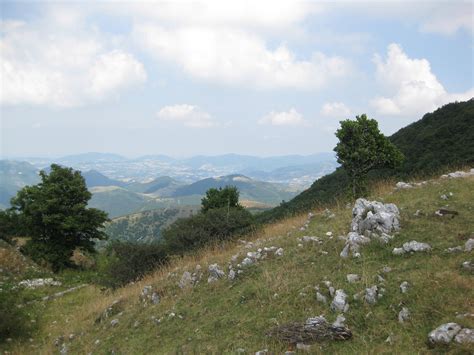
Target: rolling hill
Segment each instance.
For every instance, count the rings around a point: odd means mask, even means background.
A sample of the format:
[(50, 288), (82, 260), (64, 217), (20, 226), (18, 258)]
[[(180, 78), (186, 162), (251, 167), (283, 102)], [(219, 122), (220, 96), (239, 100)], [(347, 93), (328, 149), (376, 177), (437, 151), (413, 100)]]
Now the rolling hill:
[(7, 208), (10, 204), (10, 199), (16, 195), (17, 191), (27, 185), (32, 185), (37, 183), (41, 180), (38, 174), (39, 170), (32, 165), (26, 162), (13, 161), (9, 160), (0, 160), (0, 208)]

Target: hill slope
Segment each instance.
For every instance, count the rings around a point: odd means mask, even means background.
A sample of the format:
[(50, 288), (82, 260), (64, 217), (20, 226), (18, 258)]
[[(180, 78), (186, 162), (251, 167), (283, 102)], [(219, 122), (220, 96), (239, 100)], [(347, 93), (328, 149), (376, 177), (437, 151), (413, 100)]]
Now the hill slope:
[[(401, 230), (389, 244), (372, 243), (361, 248), (361, 258), (342, 259), (339, 255), (345, 243), (335, 236), (348, 233), (351, 220), (351, 209), (341, 206), (331, 208), (335, 218), (328, 218), (320, 210), (308, 223), (306, 214), (267, 227), (256, 236), (247, 238), (247, 243), (236, 242), (203, 251), (196, 255), (173, 261), (171, 265), (142, 281), (123, 288), (112, 294), (106, 294), (91, 286), (39, 307), (43, 315), (40, 321), (40, 330), (32, 336), (32, 342), (8, 344), (8, 350), (18, 353), (29, 353), (33, 347), (37, 353), (53, 353), (59, 350), (53, 343), (61, 336), (69, 353), (227, 353), (244, 351), (248, 353), (266, 349), (272, 353), (283, 353), (289, 346), (265, 335), (275, 326), (300, 321), (323, 314), (331, 323), (339, 313), (331, 311), (329, 305), (317, 301), (315, 286), (331, 301), (325, 282), (329, 280), (336, 289), (342, 289), (348, 294), (349, 310), (345, 313), (346, 325), (352, 330), (353, 338), (347, 341), (329, 341), (311, 346), (311, 353), (424, 353), (429, 351), (426, 342), (428, 333), (443, 323), (456, 322), (465, 327), (474, 328), (474, 317), (457, 315), (474, 314), (472, 275), (460, 266), (465, 260), (472, 260), (472, 252), (447, 253), (444, 249), (464, 244), (474, 231), (473, 211), (474, 177), (459, 179), (445, 179), (407, 190), (394, 191), (393, 185), (381, 186), (370, 198), (389, 203), (395, 203), (401, 211)], [(269, 246), (283, 247), (282, 257), (269, 257), (248, 267), (233, 281), (224, 278), (208, 284), (208, 265), (216, 263), (228, 273), (226, 266), (236, 253), (239, 261), (250, 251)], [(392, 249), (412, 240), (429, 243), (432, 247), (432, 252), (393, 256)], [(353, 296), (373, 285), (378, 285), (387, 291), (373, 306), (361, 300), (354, 300)], [(182, 289), (177, 286), (184, 271), (194, 271), (198, 263), (205, 272), (197, 286)], [(140, 301), (140, 293), (145, 285), (149, 285), (158, 292), (162, 301), (155, 305)], [(453, 218), (445, 218), (434, 215), (433, 211), (447, 204), (459, 213)], [(470, 346), (453, 343), (440, 349), (444, 353), (469, 353)], [(120, 300), (114, 311), (102, 322), (95, 321), (115, 300)], [(410, 310), (410, 319), (401, 324), (397, 315), (403, 306)], [(322, 243), (298, 241), (304, 235), (317, 236)], [(360, 275), (361, 280), (350, 284), (345, 276), (350, 273)], [(410, 286), (407, 293), (400, 292), (400, 284), (406, 280)], [(446, 201), (439, 196), (450, 192), (452, 196)], [(307, 223), (305, 231), (298, 229)]]
[(5, 208), (9, 206), (11, 198), (16, 195), (17, 191), (27, 185), (32, 185), (37, 183), (41, 180), (38, 174), (39, 170), (32, 165), (26, 162), (22, 162), (6, 160), (0, 160), (0, 208)]
[[(368, 178), (390, 177), (407, 178), (419, 175), (428, 175), (434, 173), (446, 166), (457, 166), (474, 163), (474, 99), (465, 102), (453, 103), (444, 106), (431, 113), (425, 114), (422, 119), (398, 131), (388, 138), (405, 154), (405, 160), (403, 164), (398, 170), (382, 171), (373, 171)], [(316, 181), (307, 189), (290, 201), (281, 206), (265, 212), (259, 217), (262, 222), (267, 222), (300, 212), (306, 211), (315, 206), (332, 203), (346, 192), (349, 181), (345, 172), (342, 168), (338, 168), (336, 171)]]

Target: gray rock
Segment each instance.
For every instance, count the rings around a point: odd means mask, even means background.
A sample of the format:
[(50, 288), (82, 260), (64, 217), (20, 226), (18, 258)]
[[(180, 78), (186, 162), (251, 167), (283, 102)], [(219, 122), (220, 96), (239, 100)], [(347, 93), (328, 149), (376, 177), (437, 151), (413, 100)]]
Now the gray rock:
[(255, 263), (255, 261), (254, 260), (247, 257), (242, 260), (241, 265), (244, 267), (249, 266)]
[(182, 276), (180, 281), (178, 284), (178, 286), (182, 289), (193, 286), (192, 274), (190, 272), (186, 271), (185, 271)]
[(216, 281), (221, 278), (225, 277), (225, 272), (219, 268), (218, 264), (210, 264), (208, 268), (209, 274), (208, 283), (211, 283)]
[(382, 272), (384, 273), (388, 273), (392, 271), (392, 268), (387, 266), (385, 266), (382, 268)]
[(283, 256), (284, 251), (283, 248), (279, 248), (275, 251), (275, 255), (280, 257)]
[(335, 327), (345, 327), (345, 323), (346, 319), (343, 314), (339, 314), (336, 319), (335, 322), (333, 322), (332, 326)]
[(30, 288), (32, 289), (40, 287), (49, 286), (60, 286), (63, 284), (59, 281), (56, 281), (52, 278), (39, 278), (35, 279), (32, 279), (20, 281), (18, 285), (26, 288)]
[(265, 349), (263, 350), (258, 351), (254, 354), (257, 355), (263, 355), (268, 354), (268, 349)]
[(346, 277), (348, 282), (350, 283), (354, 283), (360, 280), (360, 276), (356, 274), (347, 274)]
[(377, 302), (378, 296), (378, 287), (375, 285), (369, 288), (366, 288), (365, 293), (364, 299), (367, 303), (371, 304), (375, 304)]
[(408, 290), (410, 286), (408, 282), (407, 281), (403, 281), (400, 285), (400, 290), (402, 293), (406, 293)]
[(351, 225), (351, 230), (360, 234), (365, 234), (366, 231), (374, 232), (379, 234), (384, 233), (388, 234), (400, 230), (399, 211), (396, 205), (392, 204), (386, 204), (376, 201), (371, 201), (361, 198), (356, 200), (353, 210), (353, 219)]
[(321, 243), (320, 239), (318, 237), (314, 236), (304, 236), (302, 237), (301, 237), (300, 241), (308, 243), (309, 242)]
[(471, 238), (467, 241), (466, 241), (464, 249), (465, 249), (465, 251), (469, 252), (473, 250), (474, 250), (474, 238)]
[(462, 268), (469, 271), (474, 271), (474, 263), (471, 261), (466, 261), (462, 263)]
[(445, 252), (450, 253), (456, 253), (464, 251), (462, 250), (464, 249), (460, 246), (455, 246), (457, 247), (450, 247), (446, 249), (445, 248)]
[(400, 255), (405, 254), (405, 250), (402, 248), (394, 248), (392, 252), (392, 254), (396, 255)]
[(236, 273), (232, 268), (229, 272), (228, 277), (229, 280), (234, 280), (236, 276)]
[(113, 319), (112, 321), (111, 319), (110, 325), (112, 326), (116, 326), (119, 322), (119, 320), (117, 319)]
[(320, 292), (316, 292), (316, 297), (317, 301), (325, 304), (327, 303), (327, 299), (326, 296), (322, 295)]
[(347, 312), (349, 308), (349, 304), (346, 302), (347, 298), (347, 294), (341, 289), (339, 289), (335, 291), (335, 295), (333, 300), (331, 303), (331, 309), (335, 311), (343, 312)]
[(461, 329), (461, 326), (456, 323), (446, 323), (441, 325), (429, 333), (428, 337), (428, 341), (431, 345), (444, 344), (449, 344), (458, 333)]
[(401, 323), (403, 323), (409, 320), (410, 318), (410, 313), (408, 309), (409, 308), (403, 307), (401, 311), (399, 312), (398, 317), (398, 321)]
[(456, 342), (460, 344), (470, 344), (474, 343), (474, 329), (464, 328), (457, 333), (457, 334), (454, 339), (455, 341)]
[(397, 182), (396, 187), (396, 189), (408, 189), (413, 188), (413, 185), (409, 183), (401, 182)]
[(429, 244), (415, 241), (411, 241), (403, 244), (403, 250), (406, 252), (426, 252), (431, 250), (431, 246)]

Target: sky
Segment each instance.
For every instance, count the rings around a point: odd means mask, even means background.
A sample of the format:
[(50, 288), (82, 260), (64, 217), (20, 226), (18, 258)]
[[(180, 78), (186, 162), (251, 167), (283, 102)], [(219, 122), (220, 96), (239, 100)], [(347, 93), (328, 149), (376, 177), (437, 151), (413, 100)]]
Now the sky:
[(330, 152), (336, 144), (335, 132), (341, 121), (364, 113), (378, 121), (382, 132), (389, 135), (448, 102), (468, 100), (474, 96), (474, 19), (474, 1), (304, 1), (270, 0), (146, 1), (135, 2), (119, 1), (1, 1), (0, 36), (0, 155), (4, 157), (57, 156), (90, 152), (109, 152), (131, 157), (148, 154), (164, 154), (176, 157), (233, 153), (265, 156)]

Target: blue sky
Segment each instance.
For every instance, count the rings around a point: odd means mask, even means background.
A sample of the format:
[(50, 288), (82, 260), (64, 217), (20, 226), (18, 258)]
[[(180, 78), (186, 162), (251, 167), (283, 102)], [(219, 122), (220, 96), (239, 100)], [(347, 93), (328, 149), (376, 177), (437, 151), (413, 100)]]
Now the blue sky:
[(174, 156), (234, 153), (262, 155), (308, 154), (332, 150), (336, 142), (334, 135), (339, 121), (363, 113), (377, 119), (383, 132), (388, 135), (442, 105), (455, 100), (465, 100), (474, 96), (473, 59), (473, 2), (453, 1), (363, 1), (244, 1), (216, 0), (189, 2), (179, 0), (171, 2), (154, 1), (134, 2), (1, 2), (2, 10), (0, 46), (1, 76), (0, 92), (1, 136), (0, 153), (4, 156), (54, 156), (93, 151), (118, 153), (128, 156), (147, 154), (166, 154)]

